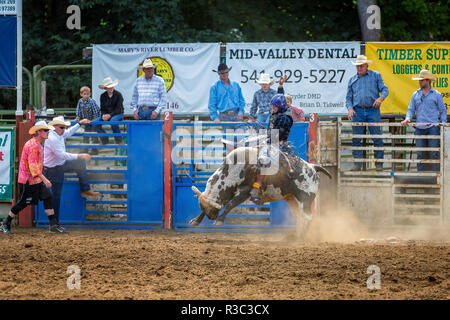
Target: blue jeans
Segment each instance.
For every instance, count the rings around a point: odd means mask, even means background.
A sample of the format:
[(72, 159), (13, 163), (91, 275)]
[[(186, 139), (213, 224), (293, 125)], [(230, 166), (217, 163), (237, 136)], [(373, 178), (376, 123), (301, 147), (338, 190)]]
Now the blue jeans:
[[(440, 143), (440, 139), (416, 139), (416, 147), (431, 147), (435, 148), (439, 147)], [(439, 160), (439, 151), (417, 151), (417, 159), (422, 159)], [(415, 135), (440, 135), (440, 129), (437, 125), (429, 128), (423, 129), (416, 128)], [(440, 171), (440, 164), (436, 163), (430, 163), (432, 164), (424, 163), (417, 163), (417, 171)]]
[[(360, 122), (375, 123), (380, 122), (380, 108), (373, 108), (363, 109), (358, 107), (354, 107), (355, 115), (352, 122)], [(353, 126), (352, 129), (353, 134), (358, 135), (365, 134), (365, 126)], [(370, 134), (379, 135), (381, 134), (381, 127), (368, 126)], [(355, 159), (363, 158), (363, 150), (353, 150), (352, 153)], [(377, 150), (373, 152), (376, 159), (384, 159), (384, 150)], [(352, 145), (356, 147), (362, 146), (362, 138), (352, 138)], [(383, 140), (380, 138), (372, 138), (375, 147), (383, 147)], [(354, 164), (361, 167), (363, 163), (357, 162)], [(382, 166), (382, 163), (378, 162), (375, 164), (378, 166)]]
[[(119, 114), (111, 117), (109, 121), (122, 121), (124, 116), (123, 114)], [(119, 126), (120, 125), (111, 125), (112, 132), (115, 133), (121, 133)], [(95, 128), (98, 133), (106, 133), (105, 131), (102, 127), (102, 125), (96, 125)], [(114, 137), (116, 144), (121, 144), (122, 142), (122, 137), (118, 136)], [(107, 144), (109, 139), (108, 138), (108, 137), (103, 136), (101, 137), (100, 138), (103, 144)], [(99, 118), (95, 119), (95, 121), (103, 121), (101, 115)]]
[(265, 125), (267, 125), (269, 121), (270, 117), (270, 112), (266, 113), (258, 113), (257, 116), (257, 121), (262, 124)]
[(52, 202), (56, 220), (59, 221), (60, 202), (62, 191), (64, 179), (64, 172), (75, 172), (79, 178), (80, 188), (80, 192), (85, 192), (91, 189), (89, 184), (88, 177), (86, 170), (86, 163), (84, 159), (67, 160), (63, 165), (51, 168), (44, 168), (44, 175), (52, 184), (51, 190), (52, 194)]
[[(152, 112), (156, 110), (156, 108), (153, 109), (143, 110), (140, 108), (139, 107), (138, 112), (139, 120), (151, 120)], [(154, 120), (158, 120), (159, 114), (158, 115)]]

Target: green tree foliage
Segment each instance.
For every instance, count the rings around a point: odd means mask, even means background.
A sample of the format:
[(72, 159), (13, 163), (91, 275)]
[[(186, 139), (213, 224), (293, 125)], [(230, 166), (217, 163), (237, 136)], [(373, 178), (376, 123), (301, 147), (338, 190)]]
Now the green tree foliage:
[[(356, 0), (281, 1), (267, 0), (230, 0), (226, 1), (204, 0), (150, 0), (146, 1), (136, 0), (23, 0), (23, 65), (32, 71), (34, 65), (75, 64), (88, 64), (92, 62), (82, 60), (82, 49), (93, 44), (114, 43), (177, 43), (200, 42), (246, 42), (353, 41), (361, 40)], [(387, 0), (377, 0), (381, 10), (381, 21), (384, 40), (392, 41), (447, 41), (450, 34), (448, 20), (448, 1), (410, 0), (393, 1)], [(45, 72), (42, 79), (47, 81), (47, 107), (74, 107), (79, 97), (79, 87), (91, 84), (91, 70), (86, 69)], [(81, 10), (81, 30), (70, 30), (65, 26), (69, 16), (66, 12), (67, 7), (72, 4), (78, 5)], [(0, 90), (0, 108), (15, 109), (15, 92), (11, 90)], [(28, 102), (28, 78), (24, 76), (24, 87), (23, 98), (24, 104)]]

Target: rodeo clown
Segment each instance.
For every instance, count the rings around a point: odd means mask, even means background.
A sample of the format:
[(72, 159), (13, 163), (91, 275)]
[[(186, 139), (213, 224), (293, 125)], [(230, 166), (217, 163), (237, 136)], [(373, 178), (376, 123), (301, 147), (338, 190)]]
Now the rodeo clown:
[[(250, 200), (259, 205), (264, 204), (258, 194), (259, 194), (263, 179), (265, 175), (275, 174), (278, 170), (279, 164), (279, 156), (283, 155), (289, 165), (289, 171), (293, 172), (288, 159), (280, 149), (286, 146), (290, 131), (293, 124), (293, 119), (290, 108), (288, 107), (286, 99), (283, 94), (276, 94), (271, 100), (271, 114), (267, 131), (268, 141), (259, 150), (257, 163), (258, 171), (256, 180), (250, 193), (251, 195)], [(279, 142), (279, 146), (274, 146), (271, 144), (276, 142), (277, 135)]]
[(43, 147), (44, 141), (48, 139), (49, 131), (54, 130), (53, 126), (49, 125), (44, 121), (39, 121), (34, 126), (29, 129), (29, 134), (34, 136), (25, 143), (22, 151), (19, 169), (18, 180), (20, 197), (16, 204), (12, 207), (7, 217), (3, 222), (0, 230), (7, 234), (12, 234), (11, 227), (11, 223), (14, 217), (28, 205), (36, 205), (39, 200), (43, 201), (45, 213), (47, 214), (49, 221), (49, 231), (52, 233), (66, 233), (57, 223), (52, 203), (52, 195), (49, 189), (53, 186), (48, 178), (43, 173), (43, 157), (44, 149)]

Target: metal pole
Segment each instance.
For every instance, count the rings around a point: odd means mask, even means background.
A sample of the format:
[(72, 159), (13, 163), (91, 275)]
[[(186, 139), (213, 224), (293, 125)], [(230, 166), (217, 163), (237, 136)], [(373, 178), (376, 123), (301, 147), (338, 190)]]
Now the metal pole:
[(41, 104), (41, 100), (40, 98), (41, 94), (40, 87), (41, 89), (40, 83), (42, 75), (43, 72), (47, 70), (59, 70), (82, 69), (91, 69), (93, 65), (50, 65), (40, 68), (35, 68), (36, 66), (33, 69), (34, 82), (35, 96), (34, 98), (35, 102), (35, 107), (40, 110), (43, 106)]
[(17, 49), (17, 60), (16, 64), (17, 84), (16, 83), (17, 93), (16, 116), (23, 116), (22, 103), (22, 0), (18, 0), (16, 8), (17, 10), (17, 45), (16, 43)]

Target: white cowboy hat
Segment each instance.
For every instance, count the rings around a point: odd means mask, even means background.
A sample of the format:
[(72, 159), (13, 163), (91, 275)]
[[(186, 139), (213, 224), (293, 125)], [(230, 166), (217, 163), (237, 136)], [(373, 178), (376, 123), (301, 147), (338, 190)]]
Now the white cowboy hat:
[(29, 129), (29, 134), (34, 135), (36, 131), (44, 129), (50, 130), (54, 130), (54, 127), (49, 124), (48, 124), (43, 120), (38, 122), (35, 125)]
[(112, 80), (110, 77), (108, 77), (104, 79), (101, 85), (97, 86), (101, 89), (105, 89), (114, 87), (118, 84), (118, 80), (117, 79), (113, 81)]
[(270, 75), (266, 73), (262, 73), (261, 75), (260, 73), (260, 79), (258, 80), (254, 80), (259, 84), (267, 84), (271, 85), (274, 84), (275, 80), (271, 79), (270, 80)]
[(369, 65), (373, 63), (373, 61), (372, 60), (368, 60), (366, 56), (362, 55), (358, 55), (356, 59), (356, 62), (351, 61), (353, 65), (360, 65), (367, 64)]
[(156, 68), (157, 64), (153, 64), (152, 60), (149, 58), (147, 58), (147, 60), (146, 58), (142, 64), (142, 68)]
[(424, 70), (421, 70), (419, 75), (414, 75), (412, 78), (412, 80), (421, 80), (428, 79), (432, 81), (436, 81), (437, 78), (428, 70), (422, 69)]
[(65, 121), (63, 116), (56, 116), (58, 117), (54, 117), (50, 123), (49, 121), (49, 125), (54, 126), (65, 126), (67, 127), (71, 125), (70, 121)]

